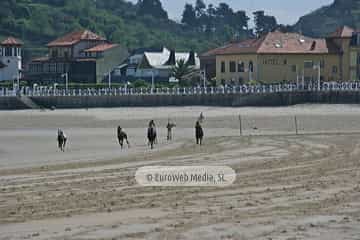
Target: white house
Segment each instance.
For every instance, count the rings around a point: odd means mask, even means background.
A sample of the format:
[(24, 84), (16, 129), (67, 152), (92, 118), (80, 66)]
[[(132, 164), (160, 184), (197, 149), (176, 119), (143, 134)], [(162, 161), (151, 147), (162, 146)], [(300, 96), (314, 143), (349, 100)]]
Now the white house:
[(23, 44), (18, 40), (12, 37), (9, 37), (0, 43), (0, 81), (12, 80), (17, 79), (21, 77), (22, 63), (22, 56), (21, 58), (22, 53), (21, 48)]
[(198, 56), (194, 51), (188, 52), (176, 52), (172, 50), (171, 51), (164, 47), (161, 51), (146, 51), (142, 53), (137, 53), (130, 57), (127, 65), (126, 76), (136, 78), (143, 79), (152, 78), (169, 79), (172, 73), (172, 69), (178, 60), (183, 60), (190, 66), (194, 69), (199, 70), (200, 68), (200, 61)]

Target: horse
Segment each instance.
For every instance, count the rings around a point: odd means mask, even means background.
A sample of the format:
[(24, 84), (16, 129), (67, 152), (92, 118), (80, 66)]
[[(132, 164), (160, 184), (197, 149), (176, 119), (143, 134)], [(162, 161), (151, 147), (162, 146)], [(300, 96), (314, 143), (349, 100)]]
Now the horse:
[(199, 121), (197, 121), (195, 126), (195, 130), (196, 144), (201, 145), (202, 145), (202, 141), (204, 136), (204, 133), (201, 125)]
[(57, 139), (58, 143), (58, 147), (61, 151), (65, 152), (66, 142), (67, 142), (67, 138), (64, 132), (60, 129), (58, 129), (58, 134)]
[(123, 131), (121, 127), (119, 126), (117, 130), (117, 135), (119, 143), (121, 147), (121, 149), (123, 149), (124, 141), (125, 140), (128, 146), (128, 148), (130, 148), (130, 144), (128, 140), (127, 134)]
[(148, 140), (148, 145), (152, 146), (151, 147), (151, 149), (153, 149), (157, 139), (157, 135), (155, 127), (151, 126), (149, 126), (147, 134)]

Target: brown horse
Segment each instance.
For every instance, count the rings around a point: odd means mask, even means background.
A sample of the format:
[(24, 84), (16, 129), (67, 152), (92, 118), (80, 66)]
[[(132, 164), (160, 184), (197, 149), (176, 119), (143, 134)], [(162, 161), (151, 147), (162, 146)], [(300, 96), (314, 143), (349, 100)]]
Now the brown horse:
[(203, 129), (199, 121), (197, 121), (195, 126), (195, 130), (196, 144), (201, 145), (202, 145), (202, 142), (204, 135)]
[(125, 140), (128, 146), (128, 148), (130, 148), (130, 144), (128, 140), (127, 134), (124, 132), (120, 126), (118, 126), (117, 133), (118, 140), (121, 147), (121, 149), (123, 149), (124, 143)]
[(65, 150), (67, 139), (67, 137), (64, 132), (60, 129), (58, 129), (58, 137), (57, 135), (58, 147), (59, 149), (64, 152)]
[(157, 139), (157, 135), (156, 130), (154, 126), (149, 126), (147, 134), (149, 146), (150, 144), (151, 148), (152, 149), (153, 149)]

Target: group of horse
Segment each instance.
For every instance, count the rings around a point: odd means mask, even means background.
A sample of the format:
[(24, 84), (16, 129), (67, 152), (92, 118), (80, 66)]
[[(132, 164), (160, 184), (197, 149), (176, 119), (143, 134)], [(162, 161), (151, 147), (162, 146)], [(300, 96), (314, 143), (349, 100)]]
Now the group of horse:
[[(157, 135), (156, 126), (154, 120), (150, 120), (147, 131), (148, 146), (150, 146), (152, 150), (153, 149), (155, 145), (156, 143), (157, 145)], [(200, 116), (197, 121), (195, 126), (195, 130), (196, 144), (201, 145), (202, 145), (202, 141), (204, 136), (204, 133), (201, 124), (203, 122), (204, 118), (202, 113), (201, 112)], [(127, 133), (123, 130), (121, 126), (118, 126), (117, 131), (117, 136), (119, 144), (122, 150), (124, 147), (124, 143), (126, 143), (129, 149), (130, 147), (130, 142), (129, 142)], [(67, 137), (63, 130), (62, 129), (58, 129), (58, 137), (57, 135), (58, 147), (59, 149), (64, 152), (65, 150), (66, 145), (67, 141)], [(172, 140), (172, 129), (177, 126), (176, 125), (175, 123), (170, 122), (170, 119), (166, 127), (167, 129), (167, 140), (170, 141)]]

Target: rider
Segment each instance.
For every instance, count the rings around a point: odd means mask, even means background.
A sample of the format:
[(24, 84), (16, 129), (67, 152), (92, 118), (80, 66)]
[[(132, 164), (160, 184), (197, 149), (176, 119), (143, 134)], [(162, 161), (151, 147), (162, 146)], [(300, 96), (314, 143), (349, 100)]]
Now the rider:
[(176, 125), (175, 123), (171, 123), (170, 120), (170, 118), (166, 127), (167, 129), (167, 140), (170, 141), (172, 140), (172, 129), (177, 126)]
[(150, 127), (155, 128), (156, 128), (156, 126), (154, 120), (151, 120), (149, 123), (149, 128), (152, 128)]

